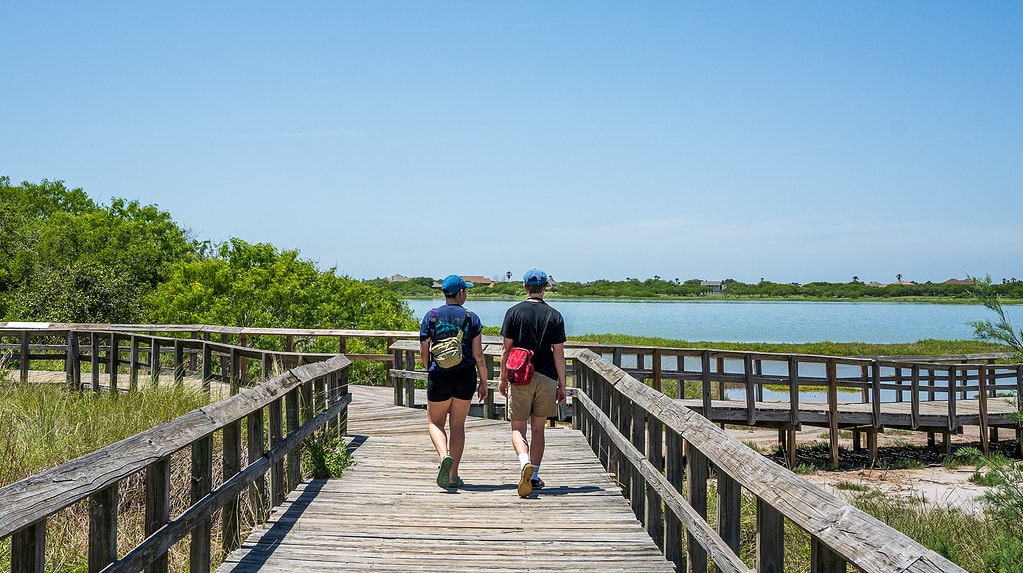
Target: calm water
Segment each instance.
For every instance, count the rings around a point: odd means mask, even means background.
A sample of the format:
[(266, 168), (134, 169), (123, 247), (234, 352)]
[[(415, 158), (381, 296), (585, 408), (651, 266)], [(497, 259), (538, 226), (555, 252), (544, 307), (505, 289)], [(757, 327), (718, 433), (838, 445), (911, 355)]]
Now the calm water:
[[(902, 303), (715, 301), (571, 301), (552, 299), (550, 303), (564, 314), (568, 335), (613, 333), (697, 341), (795, 343), (824, 341), (878, 343), (908, 343), (926, 339), (961, 340), (973, 339), (973, 329), (966, 323), (977, 320), (995, 320), (998, 316), (980, 305), (954, 305)], [(517, 301), (470, 300), (465, 305), (478, 314), (485, 325), (500, 326), (506, 310)], [(420, 319), (430, 308), (443, 304), (443, 299), (406, 301)], [(1023, 323), (1023, 307), (1006, 306), (1006, 314), (1017, 330)]]

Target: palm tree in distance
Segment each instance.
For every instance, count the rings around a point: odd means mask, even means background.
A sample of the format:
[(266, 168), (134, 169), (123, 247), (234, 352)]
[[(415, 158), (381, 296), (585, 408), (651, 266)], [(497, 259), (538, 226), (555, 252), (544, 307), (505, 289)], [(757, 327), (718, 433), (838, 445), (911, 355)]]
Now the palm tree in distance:
[(897, 281), (898, 282), (902, 282), (902, 277), (901, 273), (900, 273), (896, 275)]

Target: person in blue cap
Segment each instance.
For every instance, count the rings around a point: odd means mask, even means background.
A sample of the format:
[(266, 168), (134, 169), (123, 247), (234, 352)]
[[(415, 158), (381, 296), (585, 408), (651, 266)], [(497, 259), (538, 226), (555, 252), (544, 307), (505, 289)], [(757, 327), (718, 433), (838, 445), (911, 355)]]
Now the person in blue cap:
[[(517, 492), (520, 497), (528, 497), (534, 490), (543, 488), (545, 484), (539, 474), (545, 447), (545, 428), (547, 418), (557, 415), (557, 405), (566, 401), (565, 326), (562, 315), (543, 300), (549, 284), (548, 274), (538, 269), (533, 269), (524, 274), (523, 283), (528, 296), (526, 300), (514, 305), (506, 312), (501, 331), (503, 342), (501, 375), (498, 391), (508, 399), (508, 417), (511, 421), (513, 447), (519, 459), (520, 474)], [(523, 348), (532, 352), (534, 372), (528, 383), (509, 384), (508, 358), (512, 348)], [(527, 421), (530, 433), (527, 440)]]
[[(427, 398), (428, 426), (430, 438), (441, 459), (436, 480), (437, 485), (442, 488), (457, 488), (465, 484), (459, 475), (459, 465), (465, 446), (465, 423), (474, 391), (481, 401), (488, 395), (488, 378), (482, 347), (482, 324), (478, 315), (462, 307), (466, 299), (466, 289), (474, 286), (457, 275), (449, 275), (443, 281), (441, 287), (445, 297), (445, 305), (431, 310), (422, 319), (420, 333), (420, 351), (422, 363), (428, 368)], [(445, 431), (446, 424), (450, 431), (450, 438)]]

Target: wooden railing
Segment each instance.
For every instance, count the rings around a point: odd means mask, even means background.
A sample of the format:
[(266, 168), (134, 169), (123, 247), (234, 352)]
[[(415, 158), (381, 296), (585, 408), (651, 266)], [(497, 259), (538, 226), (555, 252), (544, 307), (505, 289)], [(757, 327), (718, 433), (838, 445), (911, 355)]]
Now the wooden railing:
[[(669, 391), (668, 380), (675, 383), (669, 397), (699, 396), (701, 413), (712, 420), (741, 425), (778, 427), (791, 465), (795, 465), (795, 432), (803, 424), (814, 425), (800, 419), (801, 396), (809, 390), (823, 395), (824, 413), (816, 423), (828, 429), (832, 464), (838, 466), (840, 429), (853, 430), (854, 448), (860, 448), (861, 433), (866, 434), (871, 457), (877, 459), (877, 434), (887, 426), (926, 432), (931, 443), (936, 433), (943, 436), (947, 450), (951, 448), (950, 435), (962, 432), (965, 425), (978, 426), (982, 450), (987, 452), (991, 437), (996, 439), (999, 426), (1013, 430), (1019, 439), (1023, 433), (1023, 364), (994, 364), (992, 356), (973, 362), (977, 357), (964, 356), (940, 361), (918, 361), (698, 349), (569, 343), (568, 349), (588, 349), (658, 391)], [(418, 341), (400, 340), (391, 345), (394, 368), (389, 372), (395, 387), (395, 405), (413, 405), (413, 389), (427, 378), (417, 361)], [(501, 349), (500, 338), (484, 336), (484, 352), (492, 379), (497, 376)], [(858, 416), (859, 421), (851, 425), (840, 422), (839, 405), (852, 401), (869, 405), (869, 413)], [(1002, 414), (988, 417), (989, 401), (998, 397), (1015, 401), (1016, 418)], [(898, 417), (898, 424), (881, 416), (883, 403), (908, 403), (908, 415)], [(773, 401), (784, 406), (769, 417), (758, 410), (770, 389)], [(941, 401), (940, 427), (933, 425), (938, 418), (922, 416), (922, 405)], [(958, 405), (968, 399), (980, 413), (975, 416), (963, 416)], [(741, 396), (723, 408), (721, 402), (731, 390), (740, 390)], [(492, 392), (484, 408), (490, 416), (494, 408)], [(737, 399), (745, 408), (735, 408)], [(815, 409), (820, 400), (812, 401)]]
[[(11, 356), (26, 380), (35, 363), (44, 368), (62, 362), (68, 384), (77, 389), (132, 389), (144, 381), (157, 384), (167, 372), (176, 383), (193, 373), (205, 386), (216, 380), (240, 391), (246, 370), (258, 366), (263, 379), (277, 365), (297, 368), (229, 399), (231, 406), (214, 405), (123, 442), (133, 453), (126, 457), (108, 448), (0, 490), (0, 539), (11, 536), (15, 571), (41, 571), (46, 517), (78, 500), (89, 498), (95, 525), (89, 560), (99, 570), (163, 569), (162, 556), (173, 541), (193, 531), (194, 570), (202, 570), (209, 558), (208, 517), (220, 507), (237, 508), (237, 496), (248, 487), (260, 491), (261, 477), (269, 470), (271, 485), (255, 498), (277, 504), (298, 479), (296, 443), (332, 420), (343, 433), (347, 368), (353, 357), (294, 352), (296, 339), (336, 337), (342, 350), (351, 338), (385, 339), (391, 352), (354, 355), (356, 359), (387, 363), (396, 403), (413, 404), (413, 387), (426, 376), (416, 369), (417, 333), (381, 331), (329, 331), (286, 329), (236, 329), (202, 326), (109, 325), (0, 325), (0, 349)], [(836, 408), (839, 388), (852, 388), (871, 406), (876, 430), (878, 405), (885, 399), (910, 402), (914, 419), (921, 403), (945, 397), (953, 421), (957, 399), (983, 400), (1000, 393), (1023, 395), (1022, 365), (908, 363), (903, 361), (670, 348), (569, 345), (575, 421), (604, 463), (618, 475), (637, 514), (673, 561), (680, 564), (684, 547), (696, 572), (709, 555), (722, 571), (746, 571), (738, 558), (738, 502), (742, 488), (758, 499), (758, 555), (767, 570), (780, 563), (781, 525), (783, 517), (812, 534), (812, 557), (819, 571), (842, 571), (848, 561), (865, 571), (958, 571), (955, 567), (833, 497), (829, 496), (725, 435), (717, 426), (660, 392), (666, 380), (677, 380), (677, 398), (684, 395), (687, 384), (697, 384), (705, 413), (714, 413), (712, 399), (729, 385), (745, 390), (746, 417), (735, 423), (754, 423), (766, 386), (779, 385), (787, 389), (793, 413), (798, 407), (800, 390), (810, 386), (826, 388), (829, 414)], [(111, 549), (116, 532), (116, 484), (141, 471), (155, 489), (147, 498), (147, 540), (119, 560)], [(244, 469), (235, 458), (241, 446), (225, 448), (225, 482), (213, 489), (208, 479), (210, 435), (219, 430), (234, 445), (245, 417), (249, 436), (261, 435), (265, 410), (270, 418), (271, 446), (248, 443), (249, 463)], [(193, 506), (171, 521), (166, 509), (167, 456), (189, 446), (193, 453)], [(720, 512), (717, 533), (706, 522), (707, 485), (711, 465), (716, 469)], [(283, 351), (254, 350), (246, 343), (263, 336), (279, 337)], [(492, 377), (496, 377), (499, 339), (486, 339), (485, 352)], [(224, 548), (237, 544), (236, 520), (225, 518)], [(53, 489), (43, 504), (30, 504), (28, 491), (39, 492), (47, 482)], [(833, 456), (837, 456), (837, 426), (832, 439)], [(114, 471), (103, 464), (116, 458)], [(682, 543), (681, 524), (689, 541)], [(312, 411), (299, 405), (316, 403)]]
[[(810, 534), (811, 571), (826, 573), (845, 572), (847, 562), (866, 572), (955, 572), (964, 570), (889, 527), (768, 460), (705, 419), (588, 350), (571, 350), (575, 376), (575, 425), (585, 436), (605, 467), (617, 477), (636, 514), (679, 571), (707, 572), (709, 559), (719, 571), (747, 573), (750, 569), (738, 556), (743, 535), (740, 508), (743, 491), (756, 498), (756, 572), (783, 571), (785, 519)], [(712, 474), (716, 475), (717, 527), (708, 522), (708, 497)]]
[[(255, 520), (264, 519), (269, 508), (278, 506), (301, 479), (301, 447), (304, 440), (320, 429), (338, 437), (346, 432), (349, 356), (262, 352), (224, 344), (121, 333), (113, 329), (106, 331), (66, 330), (66, 345), (31, 345), (30, 336), (61, 336), (61, 332), (20, 330), (19, 357), (24, 378), (30, 361), (64, 360), (69, 382), (81, 388), (78, 365), (83, 357), (90, 361), (94, 377), (101, 363), (109, 364), (108, 387), (116, 389), (117, 371), (122, 363), (118, 342), (128, 340), (132, 358), (148, 348), (151, 361), (127, 359), (131, 379), (137, 379), (139, 364), (149, 364), (154, 382), (163, 368), (158, 358), (165, 346), (172, 350), (174, 379), (181, 382), (188, 365), (190, 348), (201, 360), (204, 384), (211, 381), (215, 354), (232, 364), (221, 376), (229, 382), (235, 380), (242, 357), (257, 358), (268, 373), (270, 363), (295, 363), (295, 367), (257, 386), (100, 450), (0, 489), (0, 539), (11, 537), (12, 572), (43, 572), (47, 519), (78, 501), (88, 499), (89, 519), (88, 567), (90, 571), (167, 571), (167, 549), (190, 534), (189, 571), (209, 571), (212, 552), (212, 516), (220, 511), (222, 550), (230, 551), (240, 545), (244, 503)], [(145, 540), (118, 559), (118, 485), (137, 475), (145, 475)], [(177, 516), (170, 516), (170, 455), (185, 449), (191, 449), (190, 506)], [(221, 484), (213, 484), (213, 437), (216, 432), (222, 437)], [(74, 353), (78, 341), (85, 336), (91, 341), (89, 355)], [(97, 340), (107, 342), (105, 352)], [(99, 362), (104, 351), (108, 360)]]

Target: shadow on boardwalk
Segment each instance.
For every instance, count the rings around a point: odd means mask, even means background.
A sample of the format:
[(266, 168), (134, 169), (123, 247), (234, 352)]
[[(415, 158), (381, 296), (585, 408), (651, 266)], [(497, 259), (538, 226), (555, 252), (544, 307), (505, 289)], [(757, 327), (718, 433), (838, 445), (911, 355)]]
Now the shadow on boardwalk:
[(425, 411), (388, 405), (394, 392), (385, 388), (352, 387), (353, 399), (349, 417), (349, 446), (357, 462), (341, 478), (303, 483), (263, 527), (253, 533), (240, 550), (232, 553), (218, 571), (362, 571), (674, 571), (632, 513), (620, 491), (604, 471), (579, 432), (566, 428), (549, 428), (542, 474), (548, 486), (525, 499), (516, 496), (517, 462), (510, 444), (510, 429), (506, 422), (471, 418), (467, 426), (467, 445), (460, 472), (467, 485), (460, 489), (441, 490), (435, 483), (438, 458), (427, 436)]

